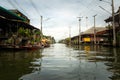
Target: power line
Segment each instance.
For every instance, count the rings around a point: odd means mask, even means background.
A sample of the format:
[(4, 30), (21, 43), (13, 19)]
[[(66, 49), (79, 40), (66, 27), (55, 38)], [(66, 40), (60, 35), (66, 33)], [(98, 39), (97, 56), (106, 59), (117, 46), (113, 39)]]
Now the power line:
[(35, 5), (34, 4), (32, 0), (30, 0), (30, 2), (33, 7), (37, 13), (39, 15), (40, 15), (39, 11)]
[(99, 7), (111, 15), (111, 13), (107, 10), (100, 6)]
[(30, 15), (20, 6), (16, 0), (14, 0), (15, 2), (18, 6), (24, 13), (30, 17)]
[[(16, 0), (14, 0), (15, 2), (14, 3), (11, 0), (7, 0), (9, 4), (12, 5), (12, 7), (19, 10), (20, 8), (27, 16), (30, 17), (30, 15), (19, 5)], [(17, 4), (15, 5), (15, 4)], [(18, 5), (16, 6), (16, 5)], [(19, 6), (17, 7), (17, 6)], [(18, 8), (19, 7), (19, 9)]]
[(10, 5), (11, 3), (12, 7), (17, 9), (17, 7), (10, 1), (12, 0), (7, 0)]
[[(82, 1), (80, 3), (83, 7), (85, 7), (86, 9), (82, 8), (81, 11), (82, 13), (86, 13), (85, 17), (87, 15), (96, 13), (96, 14), (101, 14), (104, 15), (102, 12), (95, 9), (95, 7), (97, 7), (100, 8), (98, 7), (99, 5), (98, 1), (91, 0), (89, 3), (86, 3)], [(94, 5), (93, 5), (94, 4)], [(87, 9), (87, 10), (86, 10)]]

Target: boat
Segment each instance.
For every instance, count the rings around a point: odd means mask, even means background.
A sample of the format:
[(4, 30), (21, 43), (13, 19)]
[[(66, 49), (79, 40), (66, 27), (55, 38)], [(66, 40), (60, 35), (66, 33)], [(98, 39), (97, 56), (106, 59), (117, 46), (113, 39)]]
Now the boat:
[(45, 47), (40, 44), (38, 45), (27, 45), (23, 46), (13, 45), (0, 45), (0, 49), (3, 50), (7, 50), (5, 49), (10, 50), (32, 50), (41, 49)]

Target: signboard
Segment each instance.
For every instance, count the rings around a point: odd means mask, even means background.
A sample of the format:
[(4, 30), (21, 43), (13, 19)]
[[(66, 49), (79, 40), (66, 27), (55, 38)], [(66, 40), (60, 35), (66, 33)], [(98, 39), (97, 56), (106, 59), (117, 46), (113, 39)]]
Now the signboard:
[(84, 42), (90, 42), (90, 38), (84, 38)]

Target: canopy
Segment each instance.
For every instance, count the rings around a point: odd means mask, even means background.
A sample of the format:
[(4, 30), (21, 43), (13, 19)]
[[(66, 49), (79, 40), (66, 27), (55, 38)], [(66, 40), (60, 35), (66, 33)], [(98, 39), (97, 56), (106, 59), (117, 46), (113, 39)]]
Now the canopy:
[(6, 18), (11, 19), (20, 20), (25, 21), (27, 20), (23, 18), (12, 12), (0, 6), (0, 16), (2, 16)]

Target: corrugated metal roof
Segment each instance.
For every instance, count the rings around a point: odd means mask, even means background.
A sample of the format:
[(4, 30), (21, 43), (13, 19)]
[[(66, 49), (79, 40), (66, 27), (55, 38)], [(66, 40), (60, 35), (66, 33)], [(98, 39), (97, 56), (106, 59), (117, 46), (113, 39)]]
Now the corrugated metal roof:
[[(94, 27), (91, 28), (83, 32), (82, 34), (94, 34)], [(95, 27), (96, 31), (96, 33), (102, 31), (106, 30), (106, 28), (104, 27)]]

